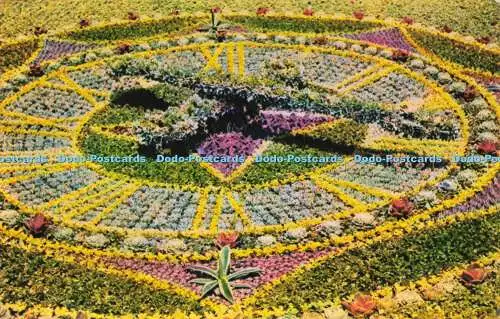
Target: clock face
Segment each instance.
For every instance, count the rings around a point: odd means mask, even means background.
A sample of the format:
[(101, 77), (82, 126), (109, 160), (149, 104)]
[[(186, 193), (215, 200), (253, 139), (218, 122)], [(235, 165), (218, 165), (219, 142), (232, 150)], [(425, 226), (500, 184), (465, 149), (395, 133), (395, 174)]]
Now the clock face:
[(470, 119), (464, 111), (464, 103), (453, 95), (451, 75), (432, 66), (424, 59), (388, 56), (378, 47), (345, 49), (256, 42), (230, 42), (219, 44), (196, 44), (103, 58), (77, 66), (60, 68), (30, 83), (2, 102), (0, 118), (5, 125), (0, 142), (2, 155), (40, 156), (43, 163), (1, 166), (2, 191), (8, 199), (29, 212), (46, 212), (58, 225), (87, 231), (114, 230), (150, 236), (170, 236), (181, 233), (185, 236), (212, 235), (222, 231), (234, 230), (250, 234), (283, 229), (292, 224), (314, 226), (326, 220), (358, 218), (360, 223), (382, 224), (387, 218), (386, 207), (393, 199), (431, 197), (418, 208), (424, 211), (429, 203), (449, 199), (448, 188), (466, 192), (468, 186), (458, 184), (453, 178), (466, 168), (454, 164), (453, 157), (471, 153)]

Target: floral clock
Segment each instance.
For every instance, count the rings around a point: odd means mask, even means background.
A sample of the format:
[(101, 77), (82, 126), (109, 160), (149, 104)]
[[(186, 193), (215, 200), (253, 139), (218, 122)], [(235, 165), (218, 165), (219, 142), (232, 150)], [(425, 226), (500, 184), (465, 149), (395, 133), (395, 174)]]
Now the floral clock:
[[(369, 33), (338, 37), (309, 35), (229, 34), (215, 42), (203, 35), (157, 38), (129, 45), (94, 48), (80, 45), (72, 57), (46, 61), (44, 74), (17, 75), (20, 86), (0, 102), (1, 139), (0, 190), (6, 204), (0, 216), (3, 243), (28, 242), (27, 251), (44, 251), (50, 256), (152, 286), (183, 299), (176, 311), (159, 311), (177, 318), (200, 315), (244, 314), (251, 317), (285, 315), (339, 304), (335, 294), (320, 294), (317, 304), (308, 296), (298, 301), (285, 298), (287, 281), (304, 275), (340, 253), (423, 230), (437, 228), (468, 217), (471, 211), (487, 219), (498, 210), (497, 140), (499, 108), (492, 94), (454, 66), (441, 63), (413, 42), (404, 29), (377, 30), (389, 38), (377, 43)], [(234, 293), (234, 300), (215, 294), (198, 301), (202, 294), (191, 268), (214, 266), (221, 247), (233, 247), (234, 268), (259, 267), (261, 272)], [(372, 299), (365, 296), (344, 303), (344, 310), (355, 315), (366, 315), (376, 307)], [(279, 295), (277, 303), (259, 300), (275, 293)], [(28, 164), (8, 163), (6, 159), (32, 161)]]

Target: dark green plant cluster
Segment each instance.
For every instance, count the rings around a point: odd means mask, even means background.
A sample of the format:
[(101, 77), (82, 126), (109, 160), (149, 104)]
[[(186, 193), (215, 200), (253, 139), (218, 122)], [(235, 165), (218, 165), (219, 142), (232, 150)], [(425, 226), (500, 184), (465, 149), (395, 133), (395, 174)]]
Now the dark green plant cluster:
[(223, 18), (231, 23), (241, 25), (248, 29), (255, 31), (288, 31), (310, 33), (330, 33), (339, 34), (365, 30), (380, 26), (380, 25), (372, 22), (358, 21), (319, 20), (314, 20), (295, 17), (282, 17), (260, 16), (227, 16)]
[(300, 308), (300, 305), (313, 303), (322, 300), (333, 300), (338, 297), (344, 298), (358, 291), (371, 291), (380, 286), (392, 285), (396, 283), (406, 283), (424, 276), (436, 274), (445, 269), (464, 263), (468, 263), (496, 250), (500, 239), (498, 228), (500, 224), (500, 216), (496, 215), (489, 218), (461, 222), (444, 227), (385, 242), (376, 243), (370, 246), (349, 251), (343, 254), (328, 259), (316, 267), (297, 277), (291, 277), (269, 291), (269, 298), (262, 298), (257, 306), (264, 308), (279, 306)]
[(183, 16), (157, 20), (158, 21), (141, 21), (130, 24), (118, 25), (111, 25), (74, 31), (67, 34), (67, 37), (74, 40), (83, 41), (97, 41), (112, 40), (131, 39), (156, 35), (164, 33), (173, 33), (190, 30), (194, 30), (200, 22), (198, 18), (190, 16)]
[(38, 39), (31, 39), (31, 40), (19, 42), (11, 44), (7, 44), (3, 46), (0, 46), (0, 74), (7, 70), (15, 68), (21, 65), (37, 50), (38, 46)]
[(367, 125), (358, 123), (350, 119), (346, 119), (326, 125), (321, 125), (309, 131), (296, 134), (299, 136), (307, 137), (316, 140), (328, 142), (337, 145), (356, 146), (361, 144), (364, 140), (368, 129)]
[(444, 59), (461, 65), (465, 67), (485, 70), (493, 73), (498, 72), (498, 63), (499, 59), (497, 55), (487, 51), (481, 50), (471, 45), (461, 43), (425, 32), (410, 31), (412, 37), (421, 45), (433, 53)]
[(198, 312), (202, 310), (196, 300), (189, 300), (167, 291), (155, 290), (127, 279), (109, 275), (80, 266), (63, 263), (39, 254), (30, 253), (0, 245), (0, 290), (2, 294), (2, 302), (7, 303), (23, 302), (29, 306), (40, 304), (49, 307), (65, 307), (71, 309), (84, 309), (91, 312), (107, 314), (131, 314), (156, 312), (165, 313), (173, 313), (177, 309), (181, 309), (187, 312), (191, 311)]

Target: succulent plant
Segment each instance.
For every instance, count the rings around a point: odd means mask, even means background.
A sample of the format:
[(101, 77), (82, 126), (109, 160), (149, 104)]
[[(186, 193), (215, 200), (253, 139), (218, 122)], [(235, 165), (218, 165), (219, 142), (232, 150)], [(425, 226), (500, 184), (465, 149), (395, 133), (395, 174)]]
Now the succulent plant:
[(0, 210), (0, 221), (8, 226), (14, 226), (18, 221), (20, 217), (21, 216), (19, 212), (15, 210)]
[(216, 245), (220, 248), (227, 246), (231, 248), (233, 248), (237, 246), (239, 235), (237, 232), (224, 232), (218, 234), (215, 240)]
[(303, 11), (303, 14), (306, 16), (312, 16), (314, 15), (314, 11), (311, 5), (307, 6)]
[(353, 14), (354, 17), (359, 20), (362, 20), (365, 16), (364, 12), (360, 11), (355, 11)]
[(57, 240), (69, 240), (73, 239), (74, 235), (74, 230), (70, 228), (64, 227), (57, 227), (52, 234), (53, 238)]
[(265, 247), (273, 245), (276, 243), (276, 237), (272, 235), (264, 235), (258, 237), (257, 240), (258, 245), (262, 247)]
[(38, 236), (43, 234), (47, 229), (51, 222), (44, 214), (40, 213), (39, 213), (29, 218), (25, 223), (25, 225), (30, 233), (35, 236)]
[(414, 204), (407, 198), (401, 198), (397, 199), (394, 199), (391, 203), (389, 210), (389, 213), (394, 216), (399, 217), (408, 217), (412, 212), (414, 208)]
[(363, 316), (367, 316), (371, 314), (376, 311), (377, 305), (375, 299), (369, 295), (357, 295), (352, 302), (343, 301), (342, 304), (351, 315), (356, 317)]
[(476, 264), (473, 264), (467, 269), (462, 273), (460, 278), (464, 285), (469, 287), (475, 285), (482, 283), (486, 278), (488, 274), (487, 269), (483, 268)]
[(476, 146), (477, 151), (481, 154), (487, 154), (496, 155), (497, 153), (497, 144), (491, 141), (483, 141)]
[(106, 246), (109, 242), (109, 239), (103, 234), (96, 234), (92, 235), (86, 236), (84, 240), (86, 245), (92, 248), (102, 248)]
[(159, 243), (157, 247), (160, 251), (169, 252), (177, 252), (184, 251), (188, 248), (187, 247), (186, 243), (181, 239), (175, 238), (173, 239), (163, 240)]
[(265, 14), (269, 13), (270, 9), (269, 7), (259, 7), (258, 9), (257, 7), (256, 13), (257, 15), (262, 16), (267, 15)]
[(224, 298), (232, 304), (234, 300), (232, 289), (251, 289), (249, 285), (238, 283), (232, 283), (234, 281), (260, 274), (261, 270), (258, 268), (247, 268), (231, 273), (230, 271), (231, 257), (230, 259), (231, 252), (229, 246), (224, 246), (219, 253), (218, 265), (216, 270), (203, 266), (190, 266), (188, 270), (202, 274), (210, 278), (196, 278), (189, 282), (193, 283), (203, 285), (202, 292), (202, 298), (208, 295), (214, 291), (218, 291), (222, 296)]

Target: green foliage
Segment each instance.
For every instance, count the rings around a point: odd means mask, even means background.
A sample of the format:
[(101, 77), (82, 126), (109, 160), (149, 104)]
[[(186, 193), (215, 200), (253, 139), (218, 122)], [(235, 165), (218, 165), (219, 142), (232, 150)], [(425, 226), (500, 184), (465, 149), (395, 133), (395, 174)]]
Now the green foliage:
[(493, 73), (498, 72), (498, 64), (499, 58), (496, 54), (481, 50), (471, 45), (461, 43), (425, 32), (410, 31), (413, 38), (421, 45), (435, 54), (444, 59), (461, 65), (466, 67), (482, 69)]
[(188, 268), (192, 271), (200, 273), (211, 278), (197, 278), (191, 281), (193, 283), (203, 285), (202, 292), (202, 297), (206, 296), (217, 289), (225, 299), (232, 303), (234, 302), (232, 288), (251, 288), (247, 285), (241, 284), (232, 284), (232, 281), (242, 279), (250, 276), (259, 274), (262, 271), (258, 268), (246, 268), (230, 274), (231, 254), (229, 246), (224, 246), (219, 253), (218, 266), (215, 271), (205, 266), (192, 266)]
[(144, 113), (144, 110), (137, 108), (132, 108), (124, 106), (123, 107), (117, 106), (107, 108), (102, 112), (99, 113), (98, 116), (93, 116), (89, 122), (89, 124), (96, 125), (119, 124), (125, 122), (130, 122), (135, 120), (139, 117), (142, 117)]
[[(255, 163), (246, 170), (242, 176), (237, 179), (237, 182), (250, 183), (261, 183), (275, 179), (280, 179), (303, 173), (314, 168), (329, 164), (330, 163), (317, 163), (308, 161), (299, 163), (291, 162), (283, 162)], [(266, 156), (278, 156), (287, 157), (288, 155), (301, 156), (305, 156), (309, 155), (314, 156), (332, 156), (331, 152), (322, 151), (314, 148), (310, 148), (299, 145), (276, 143), (274, 143), (261, 155)]]
[(157, 97), (164, 101), (167, 105), (172, 106), (176, 106), (186, 100), (195, 93), (190, 89), (182, 87), (169, 84), (160, 84), (150, 89), (155, 95)]
[(339, 34), (365, 30), (379, 26), (378, 24), (364, 21), (359, 22), (327, 20), (323, 21), (307, 19), (303, 18), (287, 17), (251, 16), (233, 16), (231, 17), (224, 17), (224, 19), (234, 24), (240, 24), (249, 29), (256, 31), (287, 31), (300, 32), (323, 33), (334, 33)]
[[(105, 168), (114, 172), (124, 174), (136, 178), (143, 178), (160, 182), (183, 184), (195, 184), (200, 186), (213, 185), (218, 183), (217, 178), (213, 176), (206, 170), (201, 168), (198, 163), (194, 162), (172, 163), (165, 163), (157, 162), (153, 159), (149, 159), (144, 163), (100, 163)], [(81, 147), (86, 154), (90, 154), (106, 156), (124, 156), (137, 154), (137, 147), (135, 143), (128, 141), (113, 139), (98, 134), (88, 133), (84, 139)]]
[(24, 302), (29, 306), (40, 304), (50, 307), (66, 307), (70, 309), (84, 309), (91, 312), (117, 315), (131, 313), (131, 314), (156, 312), (165, 313), (173, 313), (177, 308), (185, 311), (201, 312), (201, 307), (196, 301), (187, 299), (164, 290), (155, 290), (149, 287), (130, 280), (87, 269), (81, 266), (68, 264), (37, 254), (28, 253), (5, 246), (0, 246), (0, 267), (1, 271), (0, 290), (2, 294), (2, 301), (6, 303)]
[(199, 24), (198, 18), (188, 16), (190, 17), (176, 17), (158, 20), (159, 21), (148, 21), (142, 22), (140, 21), (136, 23), (123, 25), (112, 25), (87, 29), (70, 32), (67, 37), (74, 40), (85, 41), (132, 39), (142, 37), (157, 35), (163, 33), (173, 33), (188, 29), (194, 29), (197, 24)]
[(309, 131), (302, 133), (297, 133), (298, 136), (303, 136), (312, 138), (316, 140), (325, 141), (334, 144), (352, 146), (356, 146), (360, 144), (364, 141), (367, 131), (367, 125), (358, 123), (349, 119), (337, 121), (331, 124), (319, 125), (315, 128), (313, 128)]
[(0, 74), (7, 70), (12, 69), (21, 65), (37, 50), (38, 46), (38, 39), (33, 39), (25, 41), (12, 44), (8, 44), (0, 47)]
[(442, 270), (463, 263), (468, 263), (496, 250), (500, 237), (498, 230), (500, 222), (499, 214), (487, 218), (461, 222), (444, 227), (414, 234), (398, 239), (377, 243), (367, 247), (351, 250), (343, 254), (329, 258), (316, 267), (297, 277), (291, 277), (276, 286), (268, 293), (269, 297), (260, 299), (258, 306), (264, 308), (279, 306), (287, 307), (291, 305), (297, 308), (304, 304), (308, 304), (322, 300), (333, 300), (338, 297), (344, 298), (357, 291), (371, 291), (380, 286), (391, 285), (398, 283), (404, 284), (421, 277), (436, 274)]
[(83, 141), (81, 146), (85, 153), (90, 154), (96, 155), (123, 156), (133, 155), (137, 154), (137, 143), (130, 141), (123, 140), (110, 138), (109, 137), (94, 133), (88, 133)]

